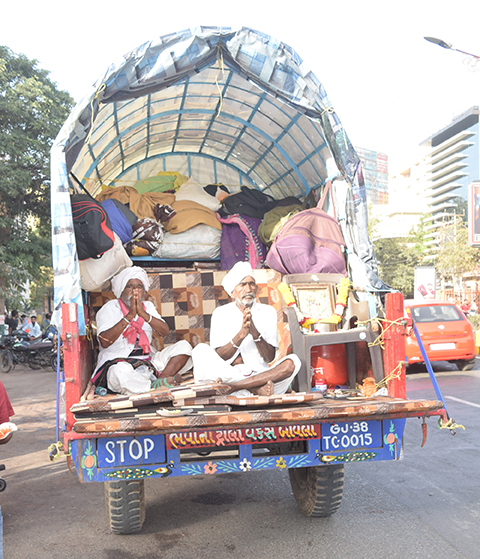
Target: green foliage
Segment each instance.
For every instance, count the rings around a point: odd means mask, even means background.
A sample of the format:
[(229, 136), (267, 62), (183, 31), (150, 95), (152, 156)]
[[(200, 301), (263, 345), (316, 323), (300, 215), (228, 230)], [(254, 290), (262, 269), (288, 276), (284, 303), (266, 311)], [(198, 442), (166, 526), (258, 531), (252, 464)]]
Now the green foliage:
[(443, 227), (440, 232), (440, 250), (435, 261), (435, 265), (439, 274), (448, 282), (452, 282), (454, 289), (461, 289), (462, 277), (465, 273), (471, 272), (477, 267), (480, 255), (479, 249), (472, 247), (468, 244), (468, 230), (461, 219), (458, 219), (453, 222)]
[(474, 314), (476, 315), (468, 315), (467, 318), (471, 323), (474, 331), (479, 331), (480, 329), (480, 315), (478, 314)]
[(415, 268), (423, 264), (424, 248), (424, 224), (422, 219), (417, 228), (412, 230), (407, 238), (397, 237), (378, 239), (373, 243), (379, 267), (379, 275), (387, 284), (403, 293), (406, 298), (412, 298), (414, 291), (414, 278)]
[(37, 68), (37, 61), (29, 59), (23, 55), (17, 55), (5, 46), (0, 46), (0, 275), (5, 279), (5, 289), (0, 295), (14, 300), (19, 289), (28, 280), (34, 278), (38, 281), (43, 277), (40, 268), (45, 266), (51, 260), (49, 173), (50, 147), (73, 105), (73, 100), (67, 92), (59, 91), (54, 83), (49, 80), (47, 71)]
[(403, 293), (406, 298), (412, 298), (414, 289), (414, 271), (416, 266), (420, 265), (422, 258), (422, 251), (410, 239), (404, 238), (383, 238), (375, 241), (374, 244), (375, 253), (379, 267), (379, 275), (387, 284)]

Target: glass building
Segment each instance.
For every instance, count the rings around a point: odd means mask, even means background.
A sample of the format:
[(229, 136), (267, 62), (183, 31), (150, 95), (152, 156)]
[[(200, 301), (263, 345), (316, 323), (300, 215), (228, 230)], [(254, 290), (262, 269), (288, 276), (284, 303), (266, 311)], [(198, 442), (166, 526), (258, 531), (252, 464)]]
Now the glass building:
[(468, 204), (468, 187), (475, 180), (480, 179), (479, 170), (480, 149), (479, 136), (479, 108), (474, 106), (454, 119), (451, 123), (420, 144), (429, 150), (426, 159), (426, 180), (428, 212), (430, 216), (427, 231), (429, 250), (432, 257), (435, 255), (439, 232), (442, 227), (460, 216), (466, 223)]
[(376, 205), (388, 203), (388, 156), (382, 153), (358, 147), (355, 147), (355, 150), (360, 159), (362, 166), (367, 196), (367, 203)]

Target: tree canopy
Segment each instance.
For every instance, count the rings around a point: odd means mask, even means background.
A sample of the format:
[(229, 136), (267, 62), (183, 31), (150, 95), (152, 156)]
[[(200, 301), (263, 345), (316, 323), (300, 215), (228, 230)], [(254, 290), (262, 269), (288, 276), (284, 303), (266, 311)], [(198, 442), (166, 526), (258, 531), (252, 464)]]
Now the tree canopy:
[(50, 147), (73, 105), (73, 100), (67, 92), (58, 90), (56, 84), (49, 79), (49, 71), (37, 68), (37, 60), (30, 60), (22, 54), (15, 54), (8, 47), (0, 46), (0, 298), (5, 297), (15, 300), (15, 295), (27, 280), (39, 277), (51, 261), (50, 224), (50, 182), (49, 177)]
[(403, 293), (406, 298), (413, 298), (415, 269), (418, 266), (422, 265), (424, 254), (424, 224), (422, 219), (418, 227), (410, 232), (410, 236), (406, 237), (379, 238), (374, 243), (375, 253), (379, 266), (380, 276), (387, 284)]
[(441, 228), (440, 232), (439, 241), (440, 250), (435, 262), (436, 267), (441, 277), (452, 284), (455, 291), (461, 291), (463, 278), (464, 274), (475, 272), (478, 266), (480, 252), (478, 248), (470, 246), (468, 240), (468, 229), (462, 219), (458, 218)]

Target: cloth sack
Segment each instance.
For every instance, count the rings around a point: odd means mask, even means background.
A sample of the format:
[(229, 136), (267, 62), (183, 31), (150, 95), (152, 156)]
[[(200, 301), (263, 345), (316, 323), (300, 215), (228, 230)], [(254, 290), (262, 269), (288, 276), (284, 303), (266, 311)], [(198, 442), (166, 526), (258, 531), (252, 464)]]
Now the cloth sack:
[(296, 203), (294, 204), (285, 206), (281, 205), (274, 208), (265, 214), (261, 224), (258, 229), (258, 234), (260, 239), (266, 246), (270, 246), (278, 233), (282, 227), (288, 220), (291, 217), (304, 209), (302, 205)]
[[(132, 225), (137, 221), (137, 217), (123, 204), (117, 200), (112, 199), (108, 199), (101, 202), (101, 204), (107, 213), (111, 224), (112, 229), (120, 238), (123, 244), (132, 239)], [(134, 220), (131, 224), (132, 219), (128, 220), (127, 214), (132, 214)]]
[(221, 225), (217, 218), (216, 214), (210, 209), (195, 202), (188, 200), (179, 200), (169, 205), (175, 210), (176, 214), (163, 224), (166, 231), (176, 234), (183, 232), (197, 225), (202, 223), (211, 227), (221, 230)]
[(176, 190), (189, 178), (175, 171), (160, 171), (158, 174), (139, 181), (134, 186), (135, 190), (141, 194), (152, 192), (162, 192)]
[(265, 194), (258, 189), (242, 186), (241, 191), (230, 195), (222, 200), (222, 205), (218, 213), (223, 217), (236, 214), (261, 219), (263, 218), (264, 214), (277, 205), (277, 202), (270, 196)]
[(108, 187), (101, 191), (96, 197), (96, 201), (102, 201), (110, 198), (118, 200), (124, 204), (128, 204), (129, 208), (134, 214), (140, 218), (148, 217), (154, 219), (153, 209), (156, 204), (171, 205), (175, 199), (175, 195), (170, 193), (152, 192), (148, 192), (141, 194), (132, 187), (124, 186), (117, 187)]
[(143, 256), (152, 255), (162, 242), (164, 237), (164, 231), (163, 226), (154, 219), (145, 218), (137, 221), (133, 228), (132, 240), (125, 244), (125, 249), (130, 256)]
[(278, 233), (267, 255), (266, 262), (269, 267), (283, 274), (306, 273), (340, 273), (346, 276), (346, 265), (344, 253), (345, 243), (340, 226), (335, 217), (329, 216), (322, 208), (328, 192), (331, 188), (331, 182), (329, 181), (316, 208), (301, 211), (289, 219)]
[(258, 236), (258, 228), (262, 220), (246, 216), (242, 216), (237, 214), (223, 218), (219, 216), (219, 220), (222, 224), (221, 249), (221, 270), (230, 270), (237, 261), (248, 261), (253, 269), (262, 268), (264, 264), (266, 255), (266, 248), (260, 240)]
[(132, 266), (132, 262), (126, 252), (118, 235), (114, 234), (114, 244), (113, 248), (106, 252), (98, 259), (87, 259), (79, 262), (80, 272), (80, 280), (82, 289), (86, 291), (96, 291), (108, 286), (109, 281), (119, 272), (128, 267)]
[(175, 194), (175, 198), (177, 202), (183, 200), (189, 200), (195, 202), (204, 206), (215, 212), (218, 211), (221, 206), (220, 202), (216, 197), (211, 195), (202, 187), (190, 178), (190, 179), (183, 184)]
[(154, 252), (152, 256), (165, 259), (195, 259), (210, 260), (217, 259), (220, 255), (220, 243), (222, 233), (217, 229), (204, 224), (199, 224), (184, 232), (175, 234), (166, 232), (163, 241)]

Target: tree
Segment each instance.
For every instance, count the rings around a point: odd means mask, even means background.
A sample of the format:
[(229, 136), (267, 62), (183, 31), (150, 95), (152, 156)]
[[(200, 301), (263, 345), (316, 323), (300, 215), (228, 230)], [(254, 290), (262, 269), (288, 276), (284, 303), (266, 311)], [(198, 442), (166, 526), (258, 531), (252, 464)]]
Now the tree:
[(470, 246), (468, 242), (468, 229), (460, 218), (458, 218), (444, 225), (440, 230), (439, 239), (439, 244), (440, 250), (436, 259), (435, 264), (438, 272), (445, 281), (452, 282), (455, 292), (461, 292), (462, 288), (462, 277), (467, 273), (472, 272), (477, 269), (480, 255), (479, 249)]
[(380, 276), (387, 284), (403, 293), (406, 298), (412, 298), (414, 291), (414, 284), (415, 268), (422, 264), (424, 256), (424, 221), (422, 219), (417, 227), (411, 230), (409, 236), (405, 238), (403, 237), (381, 238), (374, 241), (374, 248), (379, 267)]
[(420, 265), (422, 258), (422, 254), (408, 238), (383, 238), (379, 239), (374, 242), (375, 253), (379, 266), (379, 275), (387, 284), (403, 293), (406, 298), (412, 298), (414, 289), (414, 271), (416, 266)]
[(6, 297), (13, 300), (28, 280), (35, 278), (38, 284), (46, 265), (51, 262), (49, 172), (50, 147), (73, 105), (73, 100), (67, 92), (58, 90), (56, 85), (48, 77), (49, 72), (38, 68), (36, 60), (30, 60), (22, 54), (18, 55), (5, 46), (0, 46), (0, 279), (0, 299)]

